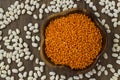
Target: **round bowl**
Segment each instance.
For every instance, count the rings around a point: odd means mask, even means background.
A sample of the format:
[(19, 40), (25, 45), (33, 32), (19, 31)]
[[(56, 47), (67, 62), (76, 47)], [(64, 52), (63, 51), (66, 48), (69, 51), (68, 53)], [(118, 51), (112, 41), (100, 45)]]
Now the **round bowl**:
[[(40, 51), (40, 55), (42, 59), (49, 67), (54, 68), (63, 69), (63, 71), (65, 67), (66, 69), (66, 70), (75, 72), (76, 73), (84, 73), (89, 71), (93, 68), (94, 68), (97, 62), (100, 57), (104, 52), (106, 48), (107, 42), (107, 34), (104, 28), (98, 20), (96, 16), (91, 12), (85, 9), (72, 9), (62, 12), (54, 14), (50, 16), (46, 19), (44, 20), (41, 26), (40, 32), (41, 31), (40, 33), (41, 37), (41, 41), (40, 45), (41, 49)], [(69, 14), (73, 14), (74, 13), (81, 13), (87, 15), (90, 19), (91, 17), (91, 20), (95, 23), (96, 27), (98, 27), (100, 30), (102, 37), (102, 48), (100, 52), (92, 64), (86, 68), (81, 70), (82, 69), (76, 70), (72, 69), (69, 67), (61, 65), (56, 65), (52, 62), (50, 60), (45, 53), (44, 48), (45, 50), (45, 30), (46, 28), (49, 24), (51, 20), (64, 16), (68, 15)]]

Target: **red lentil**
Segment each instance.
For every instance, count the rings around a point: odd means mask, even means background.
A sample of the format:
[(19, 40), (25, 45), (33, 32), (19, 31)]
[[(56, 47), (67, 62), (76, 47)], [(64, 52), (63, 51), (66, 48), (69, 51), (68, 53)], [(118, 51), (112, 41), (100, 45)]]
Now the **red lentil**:
[(68, 66), (73, 69), (83, 69), (87, 67), (93, 63), (94, 61), (94, 60), (99, 53), (101, 49), (102, 45), (102, 37), (100, 31), (95, 25), (89, 17), (83, 14), (73, 13), (75, 14), (70, 14), (66, 16), (58, 18), (54, 20), (51, 20), (49, 25), (47, 27), (45, 31), (45, 52), (48, 57), (53, 62), (57, 65), (64, 65)]

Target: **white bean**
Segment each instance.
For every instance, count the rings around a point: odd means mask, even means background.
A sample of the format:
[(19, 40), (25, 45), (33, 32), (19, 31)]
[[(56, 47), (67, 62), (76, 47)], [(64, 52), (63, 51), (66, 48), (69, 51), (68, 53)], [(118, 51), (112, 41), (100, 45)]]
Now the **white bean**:
[(113, 13), (114, 18), (115, 17), (118, 17), (118, 14), (117, 13)]
[(111, 18), (113, 19), (110, 21), (115, 22), (117, 21), (117, 18)]
[(79, 78), (82, 79), (83, 78), (83, 74), (79, 74)]
[(42, 65), (40, 68), (41, 73), (42, 72), (44, 71), (44, 67)]
[(40, 8), (39, 11), (41, 15), (43, 13), (43, 9)]
[(79, 80), (79, 76), (73, 76), (73, 79), (78, 80)]
[(108, 69), (109, 68), (112, 68), (114, 66), (111, 64), (107, 64)]
[(101, 69), (101, 71), (102, 73), (105, 69), (104, 65)]
[(7, 61), (10, 65), (11, 63), (11, 59), (9, 58), (8, 57)]
[(118, 43), (119, 41), (119, 39), (113, 39), (113, 42)]
[(77, 4), (75, 4), (74, 3), (73, 8), (77, 8)]
[(32, 36), (26, 35), (26, 39), (30, 39), (31, 37)]
[(29, 56), (25, 56), (24, 59), (27, 60), (29, 59)]
[(89, 5), (90, 9), (93, 5), (93, 2), (90, 2)]
[(120, 69), (118, 69), (117, 73), (120, 75)]
[(21, 13), (24, 14), (25, 14), (26, 10), (24, 8)]
[(0, 54), (0, 60), (3, 60), (3, 56), (4, 55)]
[(6, 77), (6, 80), (11, 80), (11, 78), (10, 77)]
[(38, 23), (35, 23), (34, 27), (35, 27), (37, 30), (39, 26)]
[(97, 75), (100, 76), (101, 76), (101, 71), (98, 71)]
[(33, 5), (31, 8), (31, 11), (34, 11), (35, 9), (35, 7)]
[(43, 75), (41, 78), (41, 80), (46, 80), (47, 76), (46, 78), (46, 75)]
[(24, 26), (24, 31), (27, 31), (28, 30), (27, 26)]
[(39, 62), (40, 65), (43, 66), (46, 64), (43, 62)]
[(35, 42), (35, 36), (32, 36), (32, 42)]
[(51, 71), (50, 73), (49, 71), (49, 75), (55, 75), (55, 72)]
[(56, 3), (55, 1), (51, 1), (50, 4), (52, 5)]
[(18, 74), (19, 78), (23, 78), (23, 77), (22, 73), (20, 73)]
[(43, 16), (40, 12), (39, 17), (40, 20), (41, 18), (42, 20)]
[(36, 78), (38, 78), (38, 76), (36, 72), (34, 74), (35, 79)]
[(38, 3), (36, 3), (36, 8), (37, 10), (40, 6), (40, 4)]
[(106, 70), (104, 70), (104, 74), (107, 75), (108, 75), (108, 71)]
[(107, 53), (104, 53), (103, 55), (104, 59), (108, 59), (108, 57)]
[(35, 60), (36, 65), (37, 64), (39, 63), (39, 59), (37, 57)]
[(43, 10), (46, 6), (46, 4), (42, 4), (41, 7)]
[(41, 72), (39, 71), (37, 71), (37, 74), (40, 78), (41, 76)]
[(35, 36), (35, 39), (38, 41), (40, 41), (40, 37), (39, 36)]
[(117, 24), (120, 25), (120, 21), (118, 21)]
[(114, 68), (110, 68), (110, 70), (113, 74), (115, 71), (115, 69)]
[(118, 54), (116, 53), (112, 53), (112, 57), (118, 57)]
[(18, 73), (18, 70), (16, 69), (12, 69), (13, 74), (14, 73)]
[(114, 28), (118, 27), (117, 26), (117, 22), (114, 22), (113, 25)]
[(24, 72), (23, 75), (23, 77), (27, 77), (27, 72)]
[(29, 71), (29, 76), (32, 76), (33, 75), (33, 71), (31, 71), (33, 70)]
[(23, 64), (24, 63), (20, 62), (17, 64), (17, 67), (21, 67)]
[(31, 11), (27, 11), (28, 16), (29, 15), (32, 15), (32, 12)]
[(3, 8), (0, 8), (0, 13), (4, 13), (4, 12)]
[(31, 55), (30, 58), (30, 60), (33, 60), (34, 59), (34, 55)]
[(1, 74), (1, 78), (4, 78), (8, 75), (5, 74)]
[(20, 30), (18, 29), (16, 29), (16, 33), (19, 34), (20, 34)]
[(31, 32), (29, 31), (26, 32), (27, 35), (31, 35)]
[(9, 75), (11, 75), (11, 70), (8, 70), (7, 73)]
[(114, 34), (114, 35), (118, 40), (120, 37), (118, 34)]
[(38, 17), (35, 13), (33, 16), (34, 19), (38, 19)]
[(46, 8), (50, 11), (52, 11), (52, 10), (51, 6), (49, 6)]
[(45, 13), (49, 13), (49, 11), (46, 7), (44, 10), (45, 10)]
[(19, 68), (20, 73), (22, 71), (24, 71), (25, 67), (23, 66)]
[(32, 45), (34, 47), (38, 47), (38, 44), (33, 42)]
[(120, 65), (120, 60), (116, 60), (116, 63)]
[(111, 30), (108, 29), (107, 31), (106, 29), (107, 33), (111, 33)]
[(114, 76), (119, 77), (119, 74), (118, 73), (114, 73)]

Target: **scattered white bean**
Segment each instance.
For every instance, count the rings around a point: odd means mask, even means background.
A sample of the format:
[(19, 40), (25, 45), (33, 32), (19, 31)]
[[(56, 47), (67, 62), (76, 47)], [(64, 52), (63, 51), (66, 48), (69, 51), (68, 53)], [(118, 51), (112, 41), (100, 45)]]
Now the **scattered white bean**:
[(33, 16), (34, 19), (38, 19), (38, 17), (35, 13)]
[(24, 59), (27, 60), (28, 60), (30, 56), (25, 56)]
[(118, 54), (116, 53), (112, 53), (112, 57), (118, 57)]
[(51, 71), (50, 73), (49, 71), (49, 75), (55, 75), (55, 72)]
[(98, 71), (97, 75), (100, 76), (101, 76), (101, 71)]
[(26, 70), (23, 74), (23, 77), (27, 77), (28, 72), (27, 74)]
[(16, 69), (12, 69), (13, 74), (14, 73), (18, 73), (18, 70)]
[(42, 20), (43, 16), (40, 12), (39, 17), (40, 20), (41, 18)]
[(110, 68), (110, 70), (113, 74), (115, 71), (115, 69), (114, 68)]
[(108, 59), (108, 57), (107, 53), (104, 53), (103, 55), (104, 59)]
[(43, 66), (45, 65), (45, 62), (39, 62), (40, 65)]
[(114, 66), (111, 64), (107, 64), (108, 69), (109, 68), (112, 68)]
[(46, 6), (46, 4), (42, 4), (41, 7), (43, 10)]
[(40, 14), (43, 14), (43, 9), (40, 8), (39, 10)]
[(49, 11), (46, 7), (44, 10), (45, 10), (45, 13), (49, 13)]
[(47, 76), (46, 78), (46, 75), (43, 75), (41, 78), (41, 80), (46, 80)]
[(17, 67), (21, 67), (23, 64), (23, 62), (19, 62), (17, 65)]
[(87, 73), (84, 75), (88, 78), (92, 77)]
[(29, 15), (32, 15), (32, 12), (31, 11), (27, 11), (28, 16)]
[(23, 77), (22, 73), (18, 73), (19, 78), (23, 78)]
[(18, 69), (20, 72), (23, 71), (24, 71), (25, 67), (23, 66)]
[(116, 63), (120, 65), (120, 60), (116, 60)]
[(38, 47), (38, 44), (36, 43), (32, 43), (33, 48), (34, 47)]
[(33, 71), (31, 71), (33, 70), (29, 71), (29, 76), (32, 76), (33, 75)]
[(114, 34), (114, 35), (118, 40), (120, 37), (118, 34)]
[(39, 71), (37, 71), (37, 74), (40, 78), (41, 76), (41, 72)]

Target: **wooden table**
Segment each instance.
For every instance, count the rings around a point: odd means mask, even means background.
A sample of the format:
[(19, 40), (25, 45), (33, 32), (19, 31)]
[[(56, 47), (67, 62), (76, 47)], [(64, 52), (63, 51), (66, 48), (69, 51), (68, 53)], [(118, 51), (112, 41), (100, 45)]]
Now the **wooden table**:
[[(108, 53), (109, 58), (106, 60), (102, 57), (100, 58), (100, 62), (98, 62), (98, 64), (103, 65), (107, 68), (105, 69), (108, 70), (109, 74), (108, 76), (105, 76), (103, 72), (102, 74), (99, 78), (97, 75), (98, 74), (94, 74), (93, 76), (90, 76), (97, 79), (95, 80), (109, 80), (110, 77), (112, 77), (113, 73), (111, 73), (109, 69), (105, 66), (109, 63), (113, 64), (114, 68), (116, 69), (120, 68), (120, 65), (117, 65), (115, 62), (116, 59), (112, 57), (111, 58), (112, 50), (111, 52), (113, 42), (112, 41), (114, 33), (120, 33), (120, 29), (119, 27), (115, 29), (112, 26), (112, 24), (110, 20), (109, 19), (111, 18), (106, 15), (100, 13), (101, 17), (99, 18), (103, 18), (106, 19), (107, 22), (105, 23), (108, 23), (112, 32), (109, 34), (108, 35), (108, 47), (106, 51), (107, 55)], [(25, 33), (23, 29), (24, 26), (31, 22), (32, 23), (37, 23), (35, 22), (39, 23), (40, 26), (41, 24), (43, 21), (44, 20), (38, 20), (32, 19), (34, 18), (26, 14), (24, 15), (20, 15), (20, 18), (17, 20), (16, 20), (8, 25), (7, 28), (3, 29), (3, 37), (5, 34), (6, 36), (9, 29), (16, 30), (14, 29), (19, 28), (21, 30), (21, 34), (19, 36), (24, 39), (24, 41), (28, 43), (29, 45), (29, 46), (31, 53), (35, 55), (35, 58), (39, 58), (40, 59), (39, 53), (38, 49), (32, 47), (31, 42), (31, 40), (26, 40), (25, 37)], [(6, 12), (7, 10), (7, 8), (16, 1), (14, 0), (0, 0), (0, 7), (2, 7)], [(33, 62), (35, 61), (27, 61), (23, 59), (21, 60), (23, 61), (25, 66), (26, 66), (26, 70), (25, 68), (26, 71), (33, 70), (34, 66), (35, 66), (37, 65)], [(85, 3), (83, 0), (82, 0), (78, 2), (75, 1), (78, 5), (79, 8), (86, 8), (92, 11)], [(45, 69), (44, 75), (45, 73), (47, 76), (47, 80), (49, 80), (49, 74), (48, 76), (49, 71), (50, 71), (54, 70), (50, 67), (46, 66)], [(67, 71), (63, 70), (54, 69), (55, 72), (59, 74), (62, 74), (67, 75), (67, 77), (70, 77), (70, 75), (64, 73), (67, 73), (65, 72)], [(93, 1), (95, 5), (98, 9), (98, 12), (101, 12), (101, 8), (98, 4), (98, 1), (97, 0), (93, 0)], [(45, 3), (47, 3), (48, 4), (50, 0), (42, 0), (40, 3), (40, 4)], [(16, 67), (16, 65), (13, 61), (10, 65), (11, 69), (15, 67)], [(44, 19), (48, 17), (49, 15), (53, 14), (51, 13), (48, 15), (49, 14), (44, 14)], [(15, 75), (15, 80), (18, 80), (18, 76), (16, 74), (12, 74), (14, 77)], [(86, 78), (82, 79), (83, 80), (88, 80), (88, 78), (84, 77)], [(38, 9), (37, 11), (36, 9), (34, 13), (38, 13)], [(3, 42), (0, 42), (1, 45), (3, 45)], [(0, 80), (5, 80), (1, 78), (0, 78)], [(40, 35), (39, 33), (35, 35)], [(23, 2), (26, 0), (22, 0)], [(72, 73), (71, 73), (72, 75), (74, 74)], [(120, 20), (120, 15), (119, 18)], [(38, 44), (40, 43), (39, 41)], [(95, 69), (97, 68), (96, 66)], [(4, 46), (3, 48), (5, 48)], [(118, 79), (120, 80), (120, 78)], [(40, 80), (39, 78), (38, 80)]]

